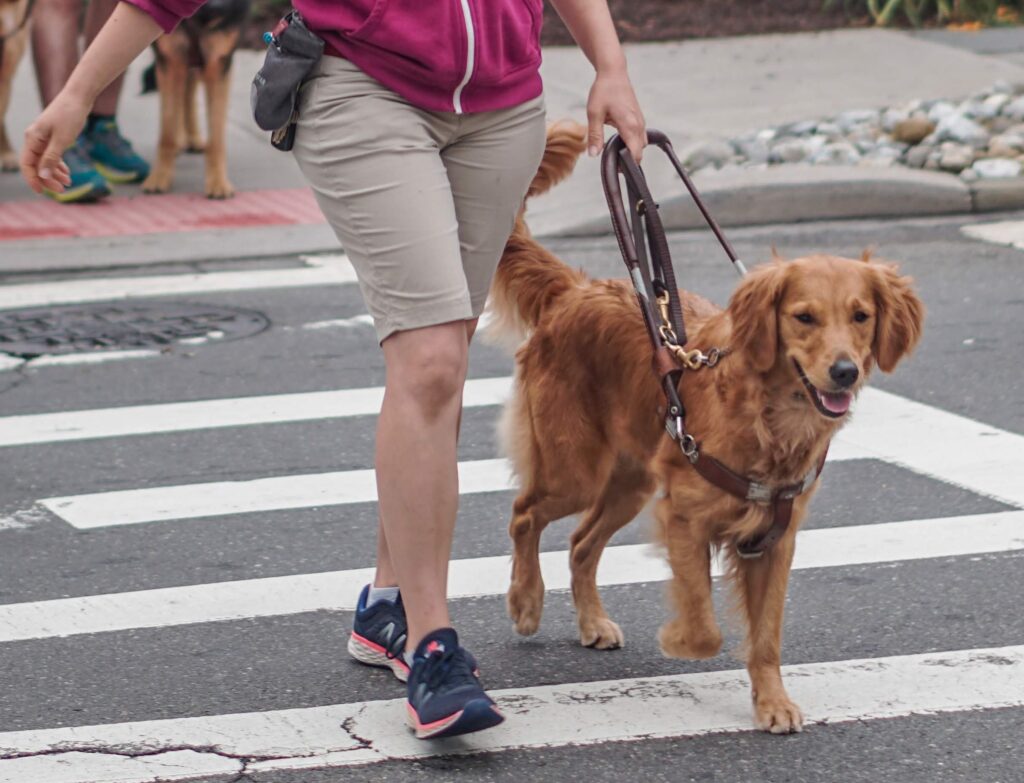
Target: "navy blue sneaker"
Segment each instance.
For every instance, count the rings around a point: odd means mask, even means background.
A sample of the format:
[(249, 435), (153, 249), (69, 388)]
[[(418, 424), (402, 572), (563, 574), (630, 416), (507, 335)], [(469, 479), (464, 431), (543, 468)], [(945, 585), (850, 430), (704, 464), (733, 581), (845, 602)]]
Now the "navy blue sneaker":
[(368, 665), (390, 669), (398, 679), (404, 682), (408, 679), (409, 667), (404, 658), (404, 653), (407, 634), (407, 624), (405, 612), (400, 593), (394, 603), (387, 601), (379, 601), (367, 608), (367, 601), (370, 585), (363, 588), (358, 600), (353, 625), (347, 648), (350, 655), (358, 661)]
[(408, 680), (407, 718), (417, 737), (422, 739), (448, 737), (483, 730), (500, 724), (505, 719), (494, 702), (484, 691), (477, 677), (475, 660), (459, 645), (456, 632), (449, 627), (430, 632), (417, 646)]

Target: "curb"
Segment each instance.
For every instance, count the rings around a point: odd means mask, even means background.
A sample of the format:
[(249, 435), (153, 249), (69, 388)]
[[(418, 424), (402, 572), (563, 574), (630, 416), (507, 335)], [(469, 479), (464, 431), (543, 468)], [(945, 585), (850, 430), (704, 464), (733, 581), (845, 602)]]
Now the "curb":
[[(872, 169), (853, 167), (818, 167), (794, 165), (756, 170), (738, 170), (711, 172), (696, 175), (694, 180), (711, 213), (722, 226), (733, 227), (843, 219), (921, 217), (938, 215), (984, 213), (1024, 208), (1024, 177), (1004, 180), (989, 180), (968, 184), (953, 174), (900, 168)], [(667, 230), (688, 230), (702, 228), (706, 225), (681, 182), (675, 182), (671, 194), (664, 194), (660, 200), (661, 216)], [(562, 237), (603, 235), (611, 232), (609, 219), (603, 215), (591, 217), (549, 235)]]

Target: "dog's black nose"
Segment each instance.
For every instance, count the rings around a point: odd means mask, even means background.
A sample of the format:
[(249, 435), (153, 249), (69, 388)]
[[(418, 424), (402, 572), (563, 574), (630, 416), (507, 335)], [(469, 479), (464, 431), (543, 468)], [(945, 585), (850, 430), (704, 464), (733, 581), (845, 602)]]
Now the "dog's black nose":
[(832, 380), (838, 385), (843, 388), (847, 388), (855, 383), (859, 375), (859, 371), (855, 363), (847, 359), (841, 359), (834, 363), (830, 368), (829, 373)]

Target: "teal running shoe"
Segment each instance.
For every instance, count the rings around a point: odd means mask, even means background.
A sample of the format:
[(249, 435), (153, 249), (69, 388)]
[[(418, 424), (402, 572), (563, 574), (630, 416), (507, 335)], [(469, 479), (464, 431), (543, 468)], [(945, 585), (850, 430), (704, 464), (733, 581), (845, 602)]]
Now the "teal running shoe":
[(62, 157), (70, 172), (71, 182), (62, 192), (44, 190), (45, 194), (59, 203), (84, 203), (96, 201), (110, 194), (111, 190), (106, 179), (96, 168), (83, 147), (80, 137), (76, 144), (66, 150)]
[(121, 135), (114, 118), (94, 120), (82, 135), (84, 146), (95, 167), (109, 182), (119, 184), (141, 182), (149, 175), (150, 165), (134, 151), (130, 142)]

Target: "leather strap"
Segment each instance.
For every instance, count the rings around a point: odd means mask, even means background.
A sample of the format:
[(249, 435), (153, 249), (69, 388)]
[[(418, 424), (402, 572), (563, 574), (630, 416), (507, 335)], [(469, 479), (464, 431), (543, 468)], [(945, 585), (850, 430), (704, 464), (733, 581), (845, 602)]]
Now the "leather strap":
[[(616, 238), (635, 290), (652, 349), (652, 367), (666, 396), (666, 429), (703, 478), (723, 490), (745, 501), (769, 504), (772, 508), (772, 524), (765, 533), (751, 541), (737, 543), (736, 550), (741, 557), (758, 557), (785, 534), (791, 524), (793, 499), (814, 484), (824, 464), (824, 455), (816, 469), (800, 483), (774, 489), (739, 475), (714, 458), (702, 453), (694, 438), (685, 430), (685, 409), (678, 395), (678, 385), (683, 369), (667, 346), (672, 334), (662, 335), (660, 314), (655, 311), (654, 298), (668, 295), (668, 320), (675, 334), (675, 346), (684, 347), (687, 340), (682, 309), (665, 231), (642, 170), (633, 159), (621, 138), (616, 135), (606, 144), (602, 158), (602, 182)], [(681, 178), (702, 215), (738, 271), (745, 275), (745, 268), (707, 208), (674, 152), (671, 143), (663, 133), (648, 128), (648, 142), (661, 148)], [(620, 176), (626, 180), (630, 220), (623, 202)]]

